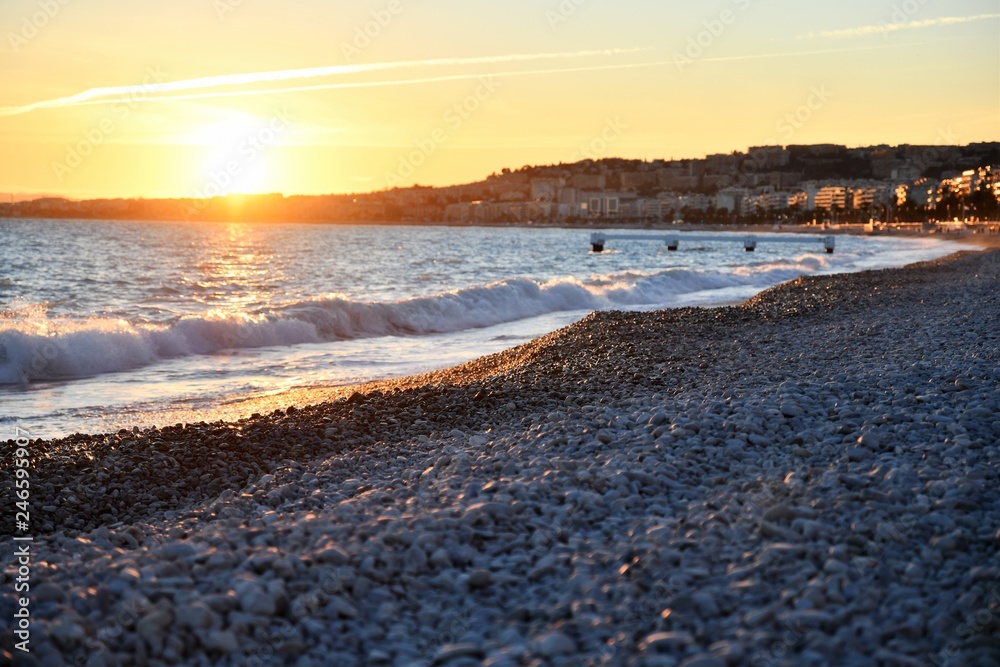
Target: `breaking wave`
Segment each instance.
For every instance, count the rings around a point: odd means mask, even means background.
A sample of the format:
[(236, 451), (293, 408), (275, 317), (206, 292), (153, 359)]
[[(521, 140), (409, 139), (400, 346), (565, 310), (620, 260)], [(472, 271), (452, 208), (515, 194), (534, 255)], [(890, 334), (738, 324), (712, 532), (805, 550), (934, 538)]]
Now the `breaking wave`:
[(735, 288), (764, 289), (826, 267), (824, 257), (807, 255), (794, 260), (744, 267), (727, 272), (674, 269), (651, 274), (627, 273), (584, 280), (562, 279), (541, 283), (527, 279), (512, 279), (435, 295), (388, 302), (360, 301), (334, 296), (299, 302), (261, 313), (211, 312), (197, 316), (186, 316), (167, 324), (133, 322), (123, 319), (93, 318), (81, 319), (50, 317), (43, 306), (22, 307), (0, 315), (0, 384), (72, 379), (141, 368), (169, 358), (220, 353), (225, 350), (287, 346), (386, 336), (412, 336), (463, 331), (559, 312), (670, 306), (686, 295)]

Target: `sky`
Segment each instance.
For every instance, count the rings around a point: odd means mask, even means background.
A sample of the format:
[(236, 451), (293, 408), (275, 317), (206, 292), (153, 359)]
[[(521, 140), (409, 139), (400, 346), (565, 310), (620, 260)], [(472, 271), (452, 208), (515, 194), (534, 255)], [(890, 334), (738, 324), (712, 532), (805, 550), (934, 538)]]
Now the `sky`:
[(785, 0), (503, 0), (33, 0), (4, 0), (0, 5), (0, 197), (44, 194), (71, 197), (197, 197), (236, 192), (302, 194), (365, 192), (416, 184), (437, 186), (476, 181), (505, 168), (610, 157), (681, 159), (775, 144), (958, 144), (1000, 140), (1000, 0), (842, 0), (832, 3)]

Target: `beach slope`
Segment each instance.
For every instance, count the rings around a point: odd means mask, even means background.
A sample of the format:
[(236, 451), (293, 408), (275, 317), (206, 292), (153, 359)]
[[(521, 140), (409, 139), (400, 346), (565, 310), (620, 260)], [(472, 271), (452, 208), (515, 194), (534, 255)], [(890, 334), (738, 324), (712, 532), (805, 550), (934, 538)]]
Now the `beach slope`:
[[(1000, 663), (1000, 251), (988, 251), (900, 269), (799, 279), (734, 307), (639, 313), (600, 313), (529, 344), (440, 373), (326, 393), (324, 402), (260, 415), (236, 423), (196, 424), (32, 444), (32, 654), (18, 656), (21, 664), (166, 665), (546, 665), (734, 666), (739, 665), (992, 665)], [(6, 517), (15, 514), (11, 460), (2, 461), (2, 505)], [(13, 617), (13, 569), (2, 574), (0, 614)], [(10, 653), (15, 639), (5, 624), (2, 647)], [(9, 538), (2, 546), (5, 564), (15, 559)]]

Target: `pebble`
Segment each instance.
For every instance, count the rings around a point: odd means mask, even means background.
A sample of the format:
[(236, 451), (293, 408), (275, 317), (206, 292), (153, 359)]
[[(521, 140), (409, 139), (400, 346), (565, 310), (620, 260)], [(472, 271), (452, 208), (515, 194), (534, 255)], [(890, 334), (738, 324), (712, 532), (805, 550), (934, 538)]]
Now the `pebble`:
[(203, 642), (204, 645), (207, 649), (221, 652), (225, 654), (231, 654), (236, 652), (239, 647), (239, 641), (236, 635), (230, 631), (220, 631), (216, 630), (207, 633)]
[(576, 643), (564, 635), (559, 633), (554, 633), (543, 636), (537, 641), (538, 651), (542, 656), (549, 658), (557, 656), (574, 654), (576, 650)]
[(727, 667), (726, 662), (722, 659), (715, 656), (704, 654), (701, 654), (692, 656), (684, 660), (680, 663), (680, 667)]
[(483, 570), (475, 570), (469, 575), (468, 584), (471, 589), (481, 589), (490, 586), (493, 580), (492, 574), (487, 570)]
[(694, 639), (689, 633), (683, 632), (662, 632), (649, 635), (640, 643), (639, 647), (641, 651), (662, 652), (666, 651), (674, 652), (683, 650), (694, 643)]
[(478, 645), (470, 643), (444, 645), (436, 654), (431, 662), (432, 666), (447, 665), (458, 659), (464, 658), (481, 659), (484, 655), (483, 651)]
[(869, 448), (852, 446), (847, 448), (847, 460), (853, 462), (859, 462), (871, 459), (874, 455)]
[(324, 548), (316, 554), (315, 558), (317, 562), (324, 564), (329, 564), (338, 566), (347, 564), (350, 560), (349, 554), (339, 547), (330, 545)]
[[(229, 665), (263, 650), (267, 664), (301, 667), (385, 665), (701, 667), (914, 664), (953, 642), (971, 613), (990, 608), (1000, 554), (1000, 438), (1000, 409), (999, 262), (972, 255), (915, 269), (807, 277), (733, 307), (641, 313), (600, 312), (547, 338), (415, 385), (406, 380), (348, 392), (344, 399), (224, 424), (191, 424), (32, 444), (45, 463), (33, 471), (32, 613), (37, 665), (66, 665), (97, 635), (108, 647), (92, 664)], [(991, 664), (985, 651), (995, 623), (973, 633), (958, 664)], [(0, 542), (3, 562), (15, 562), (10, 540)], [(0, 494), (0, 511), (11, 510), (9, 495)]]
[(173, 622), (173, 614), (166, 610), (158, 609), (149, 613), (140, 619), (136, 626), (136, 632), (146, 643), (153, 655), (159, 655), (163, 649), (163, 643), (167, 635), (167, 627)]
[(37, 603), (42, 604), (50, 602), (61, 602), (65, 600), (66, 596), (65, 591), (58, 586), (50, 583), (43, 583), (31, 588), (32, 600)]
[(258, 584), (250, 582), (245, 582), (236, 586), (236, 592), (240, 607), (245, 613), (266, 616), (271, 616), (275, 614), (277, 607), (275, 597)]
[(197, 552), (194, 546), (186, 542), (171, 542), (161, 548), (160, 553), (163, 558), (170, 560), (187, 560), (194, 557)]
[(65, 649), (73, 649), (85, 636), (85, 632), (78, 622), (69, 618), (64, 617), (58, 619), (49, 626), (49, 634), (57, 645)]

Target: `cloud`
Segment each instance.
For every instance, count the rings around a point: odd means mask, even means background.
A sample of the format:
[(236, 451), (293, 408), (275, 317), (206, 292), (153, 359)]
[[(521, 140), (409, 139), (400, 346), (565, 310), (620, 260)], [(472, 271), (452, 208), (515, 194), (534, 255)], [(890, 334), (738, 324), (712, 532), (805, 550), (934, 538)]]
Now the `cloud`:
[[(44, 109), (111, 104), (129, 100), (131, 96), (141, 94), (144, 103), (283, 94), (297, 92), (416, 85), (489, 77), (534, 76), (675, 66), (676, 60), (663, 60), (556, 68), (498, 71), (483, 71), (383, 80), (334, 82), (239, 90), (208, 90), (241, 85), (287, 81), (419, 67), (462, 66), (477, 64), (502, 64), (549, 59), (567, 59), (599, 55), (610, 56), (637, 52), (641, 49), (613, 50), (416, 61), (328, 67), (208, 77), (167, 83), (108, 88), (95, 88), (70, 96), (52, 99), (17, 107), (0, 107), (0, 116), (12, 116)], [(702, 59), (704, 63), (715, 63), (772, 59), (895, 48), (898, 44), (847, 48), (728, 56)]]
[(798, 36), (801, 39), (828, 38), (841, 38), (874, 35), (885, 35), (892, 32), (954, 25), (1000, 18), (1000, 14), (983, 14), (974, 16), (958, 17), (947, 17), (906, 22), (886, 22), (878, 24), (838, 30), (834, 30), (810, 33)]
[(815, 55), (862, 52), (860, 51), (878, 50), (890, 48), (898, 48), (899, 45), (877, 45), (870, 46), (846, 48), (774, 53), (728, 56), (701, 59), (700, 62), (724, 62), (743, 61), (763, 59), (771, 59), (789, 57), (797, 57)]
[[(630, 69), (660, 66), (674, 63), (665, 61), (649, 62), (546, 69), (479, 72), (416, 78), (318, 84), (246, 90), (221, 91), (164, 96), (146, 99), (145, 102), (168, 101), (179, 101), (228, 97), (255, 96), (321, 90), (332, 90), (413, 85), (497, 77), (562, 74), (569, 73)], [(103, 99), (78, 103), (73, 106), (82, 106), (112, 103), (119, 100)]]
[(0, 116), (18, 115), (41, 109), (68, 107), (83, 105), (90, 103), (106, 103), (120, 101), (137, 94), (145, 95), (274, 82), (369, 73), (408, 68), (429, 68), (524, 62), (551, 59), (569, 59), (598, 56), (613, 56), (637, 52), (641, 49), (614, 49), (556, 53), (524, 54), (469, 58), (455, 58), (352, 65), (341, 65), (277, 71), (224, 75), (169, 82), (128, 86), (92, 88), (73, 95), (41, 101), (22, 106), (0, 107)]

